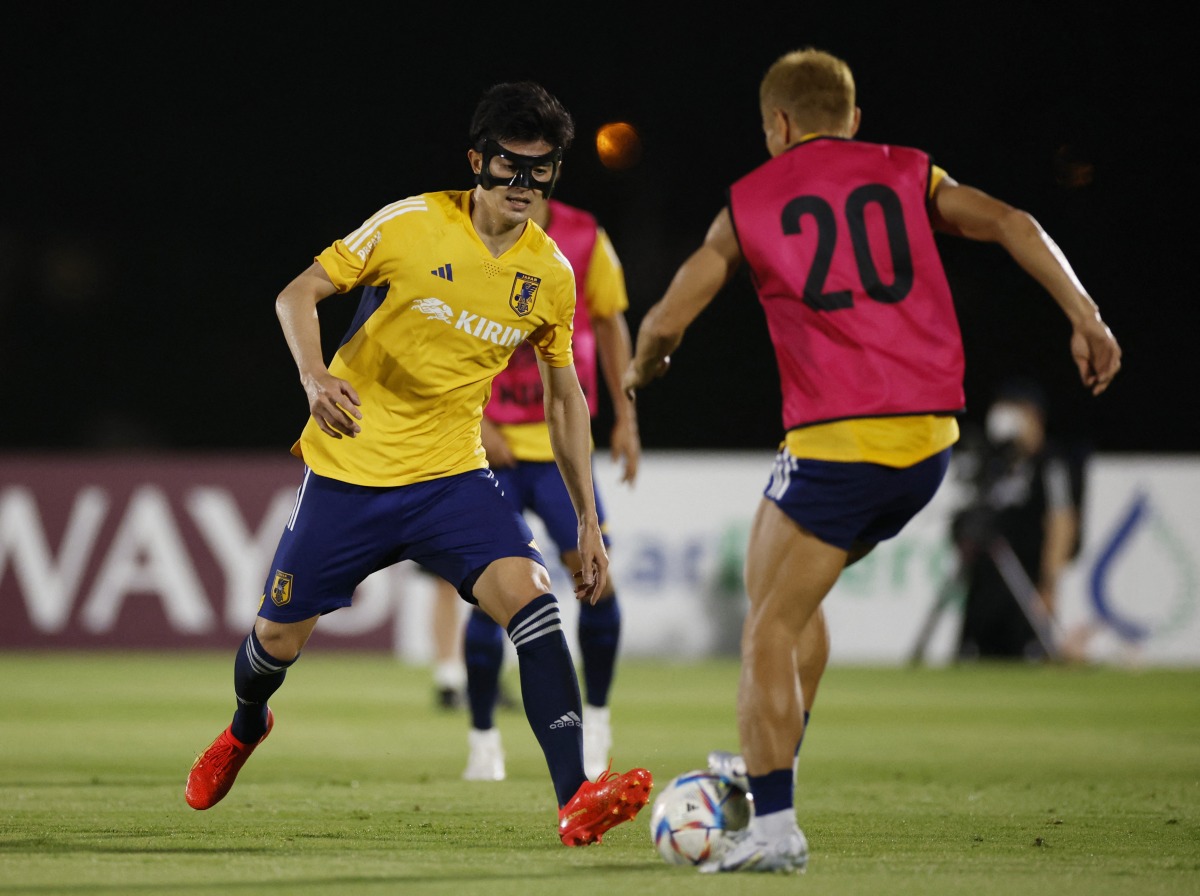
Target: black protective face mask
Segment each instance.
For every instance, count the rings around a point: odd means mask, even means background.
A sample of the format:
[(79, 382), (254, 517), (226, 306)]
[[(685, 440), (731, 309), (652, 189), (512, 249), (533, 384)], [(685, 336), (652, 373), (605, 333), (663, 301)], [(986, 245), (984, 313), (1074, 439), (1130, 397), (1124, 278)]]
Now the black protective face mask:
[[(510, 151), (496, 141), (486, 138), (477, 145), (476, 149), (483, 156), (480, 174), (476, 174), (476, 183), (488, 189), (498, 186), (512, 186), (541, 191), (545, 199), (549, 199), (558, 177), (561, 163), (562, 151), (561, 146), (541, 156), (529, 156)], [(503, 158), (515, 168), (514, 176), (507, 179), (496, 177), (490, 171), (491, 160), (497, 157)], [(549, 180), (539, 180), (533, 176), (533, 169), (548, 165), (552, 168)]]

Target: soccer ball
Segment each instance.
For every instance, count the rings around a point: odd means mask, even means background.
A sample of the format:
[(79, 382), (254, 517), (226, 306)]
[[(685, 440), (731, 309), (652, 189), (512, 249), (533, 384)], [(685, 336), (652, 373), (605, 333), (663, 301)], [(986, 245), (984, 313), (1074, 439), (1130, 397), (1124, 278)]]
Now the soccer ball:
[(653, 842), (659, 854), (667, 863), (675, 865), (696, 865), (718, 855), (724, 846), (727, 831), (741, 830), (748, 825), (752, 810), (751, 797), (709, 771), (693, 770), (675, 777), (665, 785), (653, 803), (650, 826)]

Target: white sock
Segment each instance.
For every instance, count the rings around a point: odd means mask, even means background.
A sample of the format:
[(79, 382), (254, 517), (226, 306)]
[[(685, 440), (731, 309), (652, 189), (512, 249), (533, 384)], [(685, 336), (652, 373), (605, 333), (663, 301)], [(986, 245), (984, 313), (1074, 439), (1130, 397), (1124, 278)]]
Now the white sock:
[(464, 665), (457, 661), (442, 661), (435, 664), (434, 677), (435, 684), (440, 688), (447, 688), (459, 690), (466, 686), (466, 670)]
[(789, 808), (753, 818), (751, 825), (755, 833), (764, 839), (771, 840), (781, 839), (789, 835), (797, 826), (794, 808)]

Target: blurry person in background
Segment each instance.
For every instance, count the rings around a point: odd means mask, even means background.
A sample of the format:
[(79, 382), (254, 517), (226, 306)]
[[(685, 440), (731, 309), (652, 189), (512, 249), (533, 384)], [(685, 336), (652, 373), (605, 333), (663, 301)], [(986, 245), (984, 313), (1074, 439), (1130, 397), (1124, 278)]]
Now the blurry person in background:
[[(572, 343), (575, 366), (593, 419), (598, 412), (601, 375), (613, 410), (610, 455), (621, 467), (621, 482), (633, 485), (637, 474), (641, 450), (635, 406), (620, 385), (631, 356), (631, 341), (625, 317), (628, 300), (623, 268), (607, 233), (591, 213), (555, 199), (546, 200), (535, 194), (532, 219), (546, 230), (575, 270), (577, 298)], [(561, 564), (572, 574), (580, 568), (576, 524), (569, 494), (554, 460), (546, 419), (543, 392), (533, 350), (521, 345), (496, 378), (480, 429), (488, 464), (505, 495), (519, 512), (536, 514), (554, 544)], [(585, 772), (595, 780), (608, 766), (612, 741), (609, 698), (616, 671), (622, 620), (615, 581), (610, 574), (598, 600), (578, 603), (577, 633), (584, 686), (583, 743)], [(466, 692), (471, 719), (468, 735), (468, 761), (462, 777), (468, 780), (502, 780), (507, 773), (500, 731), (494, 724), (495, 708), (506, 700), (500, 685), (505, 649), (502, 629), (485, 613), (473, 607), (466, 622), (462, 651), (466, 666)], [(604, 505), (597, 490), (595, 500), (605, 547), (611, 547)], [(452, 586), (439, 580), (437, 604), (458, 599)]]
[(970, 495), (967, 507), (953, 518), (952, 534), (960, 555), (960, 577), (966, 590), (958, 647), (958, 659), (994, 658), (1029, 659), (1057, 658), (1059, 647), (1056, 619), (1058, 581), (1078, 550), (1083, 459), (1075, 459), (1047, 433), (1047, 401), (1043, 390), (1034, 381), (1014, 377), (1000, 386), (986, 416), (983, 438), (973, 450), (964, 439), (963, 449), (974, 453), (968, 458)]
[(430, 631), (433, 650), (433, 664), (432, 669), (435, 693), (435, 704), (440, 708), (449, 710), (461, 708), (465, 703), (466, 672), (462, 651), (461, 634), (464, 604), (456, 589), (444, 580), (418, 566), (434, 583), (434, 598), (431, 603)]

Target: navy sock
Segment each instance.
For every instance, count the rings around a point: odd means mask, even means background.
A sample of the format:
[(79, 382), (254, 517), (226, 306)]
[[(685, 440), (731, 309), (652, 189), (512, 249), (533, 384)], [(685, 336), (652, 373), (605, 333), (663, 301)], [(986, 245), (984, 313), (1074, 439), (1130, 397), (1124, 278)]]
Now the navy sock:
[(252, 630), (237, 652), (234, 669), (234, 683), (237, 706), (231, 726), (233, 736), (243, 744), (256, 743), (265, 733), (267, 725), (267, 702), (283, 683), (287, 670), (299, 657), (289, 661), (281, 661), (267, 653)]
[(494, 727), (494, 710), (498, 699), (500, 675), (504, 657), (504, 629), (482, 610), (475, 607), (469, 616), (464, 635), (464, 657), (467, 673), (466, 689), (472, 727), (482, 731)]
[(587, 779), (583, 769), (582, 748), (581, 699), (574, 666), (562, 628), (557, 601), (553, 594), (543, 594), (533, 600), (514, 615), (508, 627), (508, 633), (517, 650), (523, 703), (528, 722), (546, 758), (560, 808), (566, 804)]
[(579, 608), (578, 637), (581, 652), (587, 702), (592, 706), (603, 707), (608, 705), (609, 691), (614, 677), (621, 627), (621, 611), (615, 593), (607, 598), (599, 600), (596, 604), (581, 603)]
[(791, 768), (772, 771), (762, 776), (748, 776), (754, 801), (754, 814), (762, 816), (774, 812), (794, 808), (794, 774)]
[[(777, 811), (794, 808), (794, 797), (795, 779), (794, 768), (773, 771), (761, 776), (748, 776), (754, 798), (754, 810), (756, 815), (764, 815)], [(798, 758), (803, 739), (803, 732), (793, 755)], [(804, 714), (805, 731), (811, 714), (806, 710)]]

